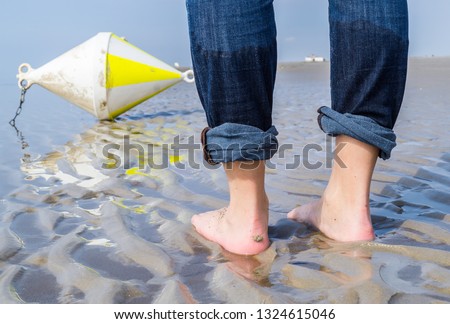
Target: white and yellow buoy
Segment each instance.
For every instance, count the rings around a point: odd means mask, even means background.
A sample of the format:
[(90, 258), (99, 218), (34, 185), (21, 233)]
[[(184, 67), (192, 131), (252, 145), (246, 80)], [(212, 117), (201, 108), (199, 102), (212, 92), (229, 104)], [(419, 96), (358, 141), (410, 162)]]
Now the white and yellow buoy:
[(37, 69), (33, 69), (29, 64), (25, 63), (19, 66), (18, 83), (20, 88), (28, 89), (32, 84), (37, 84), (77, 105), (100, 119), (113, 119), (133, 107), (181, 81), (194, 82), (192, 70), (182, 72), (159, 60), (112, 33), (108, 32), (102, 32)]

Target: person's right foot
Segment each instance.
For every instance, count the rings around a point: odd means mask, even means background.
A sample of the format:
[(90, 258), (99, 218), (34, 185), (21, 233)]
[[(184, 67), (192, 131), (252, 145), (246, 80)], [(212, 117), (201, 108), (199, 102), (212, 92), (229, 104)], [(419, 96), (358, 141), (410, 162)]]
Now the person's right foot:
[(357, 207), (348, 205), (343, 201), (338, 199), (332, 200), (328, 200), (325, 196), (322, 198), (305, 205), (296, 208), (288, 214), (288, 218), (311, 225), (328, 237), (335, 240), (343, 242), (358, 241), (374, 240), (374, 233), (370, 218), (370, 212), (368, 206)]
[(344, 135), (339, 135), (336, 140), (336, 145), (341, 145), (340, 153), (333, 165), (332, 171), (328, 185), (321, 199), (296, 208), (288, 214), (288, 218), (314, 226), (325, 235), (338, 241), (358, 241), (373, 240), (375, 236), (371, 222), (369, 203), (370, 185), (373, 172), (378, 154), (377, 148)]

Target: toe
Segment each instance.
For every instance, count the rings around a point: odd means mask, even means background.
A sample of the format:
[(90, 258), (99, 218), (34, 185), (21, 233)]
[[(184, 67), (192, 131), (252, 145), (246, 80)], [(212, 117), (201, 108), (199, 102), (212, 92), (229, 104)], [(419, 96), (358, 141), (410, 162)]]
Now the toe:
[(191, 224), (195, 227), (197, 228), (198, 224), (200, 220), (199, 218), (200, 218), (198, 214), (194, 215), (193, 215), (191, 219)]
[(298, 209), (301, 207), (298, 207), (290, 211), (287, 215), (287, 217), (288, 219), (297, 220), (298, 214)]

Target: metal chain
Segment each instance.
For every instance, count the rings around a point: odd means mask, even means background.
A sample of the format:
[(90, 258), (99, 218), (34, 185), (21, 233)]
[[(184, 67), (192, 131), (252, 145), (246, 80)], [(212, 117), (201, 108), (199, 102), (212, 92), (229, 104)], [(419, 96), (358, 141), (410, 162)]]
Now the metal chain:
[(27, 89), (24, 87), (21, 88), (20, 100), (19, 105), (16, 111), (14, 118), (9, 121), (9, 124), (16, 130), (17, 136), (19, 139), (21, 143), (22, 149), (24, 149), (30, 145), (26, 142), (24, 137), (22, 133), (16, 126), (16, 118), (21, 114), (22, 110), (22, 106), (25, 101), (25, 96)]
[(21, 88), (20, 100), (19, 105), (16, 111), (16, 113), (13, 119), (10, 120), (9, 123), (11, 126), (15, 127), (15, 122), (17, 117), (21, 114), (22, 110), (22, 106), (25, 101), (25, 96), (27, 89), (23, 87), (24, 88)]

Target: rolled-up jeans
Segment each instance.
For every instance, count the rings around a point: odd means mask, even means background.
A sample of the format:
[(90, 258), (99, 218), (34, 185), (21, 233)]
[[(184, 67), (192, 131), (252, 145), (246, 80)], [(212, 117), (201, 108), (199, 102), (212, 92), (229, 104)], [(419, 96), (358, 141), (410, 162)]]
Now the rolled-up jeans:
[[(269, 159), (276, 153), (278, 145), (276, 127), (272, 123), (273, 92), (275, 83), (277, 60), (276, 25), (272, 0), (186, 0), (187, 6), (192, 59), (198, 93), (206, 114), (208, 126), (203, 132), (202, 137), (206, 159), (211, 163)], [(406, 80), (408, 48), (408, 17), (406, 0), (329, 0), (331, 87), (331, 107), (319, 107), (318, 123), (324, 132), (332, 136), (347, 135), (378, 148), (380, 157), (386, 159), (390, 157), (391, 151), (396, 146), (396, 137), (393, 129), (402, 103)]]

